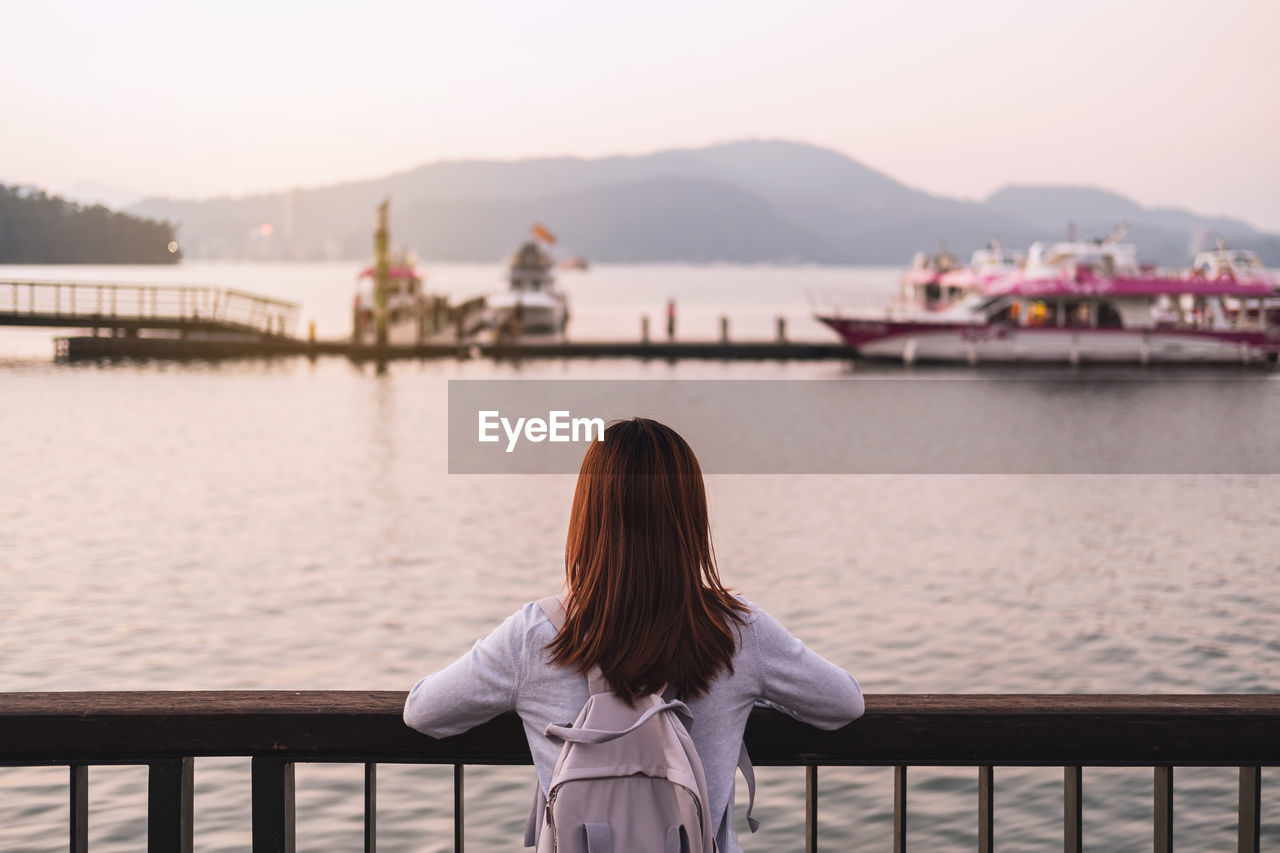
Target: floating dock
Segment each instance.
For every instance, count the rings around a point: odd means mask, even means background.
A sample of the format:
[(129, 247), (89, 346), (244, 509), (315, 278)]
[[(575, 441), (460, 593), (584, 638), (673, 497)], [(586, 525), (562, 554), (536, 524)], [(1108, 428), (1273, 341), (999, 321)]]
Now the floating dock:
[(56, 338), (56, 358), (69, 361), (127, 359), (208, 360), (268, 358), (292, 356), (342, 356), (357, 360), (438, 359), (486, 358), (500, 360), (568, 359), (739, 360), (850, 360), (856, 355), (849, 347), (839, 343), (774, 341), (604, 341), (536, 340), (505, 342), (432, 342), (382, 347), (354, 344), (347, 340), (310, 341), (286, 337), (105, 337), (79, 336)]

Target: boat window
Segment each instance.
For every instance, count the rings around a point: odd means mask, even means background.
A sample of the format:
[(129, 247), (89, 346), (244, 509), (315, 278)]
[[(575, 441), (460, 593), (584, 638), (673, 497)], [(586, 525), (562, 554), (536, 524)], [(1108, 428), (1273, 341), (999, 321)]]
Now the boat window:
[(1016, 301), (1012, 301), (998, 308), (994, 313), (989, 315), (989, 322), (994, 324), (998, 323), (1017, 324), (1021, 311), (1021, 304)]
[(1121, 328), (1123, 324), (1121, 316), (1118, 310), (1113, 303), (1106, 301), (1099, 301), (1097, 304), (1097, 326), (1101, 328)]
[(975, 308), (977, 312), (990, 315), (990, 311), (1000, 302), (1006, 298), (1004, 296), (996, 295), (988, 298), (980, 302)]
[(1026, 315), (1026, 325), (1035, 327), (1051, 325), (1053, 318), (1051, 310), (1044, 300), (1036, 300), (1030, 304), (1029, 308)]
[(1063, 305), (1063, 326), (1070, 328), (1089, 327), (1089, 306), (1087, 302), (1079, 301), (1065, 301)]

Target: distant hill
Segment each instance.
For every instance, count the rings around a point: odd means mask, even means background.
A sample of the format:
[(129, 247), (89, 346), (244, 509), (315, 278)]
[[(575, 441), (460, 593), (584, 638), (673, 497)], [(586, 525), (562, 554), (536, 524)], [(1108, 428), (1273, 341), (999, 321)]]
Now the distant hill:
[(0, 185), (0, 263), (47, 264), (72, 263), (129, 263), (133, 264), (176, 263), (181, 257), (180, 252), (170, 252), (168, 246), (174, 239), (175, 226), (167, 222), (155, 221), (111, 210), (100, 205), (84, 206), (42, 192)]
[(703, 148), (594, 159), (548, 158), (517, 161), (450, 161), (434, 163), (384, 178), (293, 192), (201, 200), (147, 199), (129, 209), (134, 213), (180, 222), (183, 246), (195, 257), (362, 258), (370, 254), (373, 207), (384, 198), (392, 198), (392, 239), (431, 260), (497, 260), (510, 252), (535, 220), (546, 222), (561, 236), (567, 251), (605, 262), (703, 261), (857, 263), (904, 263), (917, 249), (934, 247), (940, 240), (963, 255), (995, 238), (1012, 247), (1065, 236), (1070, 221), (1081, 237), (1100, 236), (1126, 221), (1143, 257), (1171, 264), (1187, 260), (1190, 252), (1221, 234), (1234, 246), (1258, 249), (1270, 263), (1280, 263), (1280, 239), (1238, 221), (1200, 216), (1181, 210), (1148, 209), (1109, 191), (1075, 187), (1007, 187), (981, 203), (942, 198), (917, 190), (836, 152), (805, 144), (776, 141), (745, 141)]
[(1085, 187), (1009, 186), (995, 193), (985, 201), (987, 207), (1009, 218), (1044, 229), (1048, 234), (1061, 233), (1062, 223), (1069, 221), (1074, 224), (1081, 238), (1102, 237), (1122, 222), (1128, 225), (1126, 240), (1137, 244), (1142, 256), (1167, 262), (1183, 261), (1200, 248), (1211, 248), (1219, 236), (1233, 247), (1256, 249), (1271, 264), (1280, 263), (1280, 235), (1262, 233), (1243, 221), (1219, 217), (1209, 217), (1174, 208), (1144, 208), (1127, 198), (1107, 190)]

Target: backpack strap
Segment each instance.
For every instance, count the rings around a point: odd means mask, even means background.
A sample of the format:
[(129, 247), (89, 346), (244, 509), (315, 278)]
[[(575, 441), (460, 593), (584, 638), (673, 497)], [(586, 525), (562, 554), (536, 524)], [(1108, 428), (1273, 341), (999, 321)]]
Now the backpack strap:
[(672, 710), (691, 716), (688, 707), (681, 701), (675, 700), (654, 705), (647, 710), (627, 729), (618, 731), (583, 728), (560, 724), (548, 724), (544, 734), (575, 743), (598, 744), (612, 741), (634, 731), (660, 712)]
[[(557, 634), (563, 629), (566, 617), (563, 594), (542, 599), (536, 602), (550, 622)], [(590, 695), (597, 695), (611, 691), (599, 667), (593, 667), (586, 673)]]
[(546, 616), (557, 633), (563, 629), (566, 616), (563, 600), (563, 595), (545, 597), (537, 602), (538, 606)]
[(586, 823), (583, 825), (586, 844), (586, 853), (613, 853), (613, 840), (610, 825), (606, 823)]

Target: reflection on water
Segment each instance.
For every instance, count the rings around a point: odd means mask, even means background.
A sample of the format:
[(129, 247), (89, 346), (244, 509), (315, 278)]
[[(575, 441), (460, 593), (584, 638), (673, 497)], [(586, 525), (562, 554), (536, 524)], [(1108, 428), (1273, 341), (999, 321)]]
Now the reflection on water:
[[(337, 359), (269, 363), (76, 365), (12, 364), (0, 369), (0, 652), (0, 690), (307, 688), (407, 689), (420, 675), (446, 664), (517, 606), (558, 587), (573, 476), (447, 476), (445, 385), (449, 377), (722, 378), (851, 378), (841, 365), (574, 363), (392, 363), (384, 374)], [(812, 646), (857, 674), (868, 692), (1272, 692), (1280, 682), (1280, 620), (1274, 609), (1280, 548), (1280, 482), (1269, 476), (919, 476), (722, 476), (709, 479), (716, 544), (725, 581), (772, 612)], [(388, 766), (380, 771), (380, 849), (406, 851), (450, 849), (450, 768)], [(892, 776), (883, 767), (822, 769), (822, 843), (832, 849), (884, 849), (890, 834)], [(0, 849), (59, 850), (65, 848), (66, 770), (0, 770)], [(976, 773), (970, 768), (912, 768), (910, 838), (921, 849), (972, 849), (976, 838)], [(1084, 831), (1093, 849), (1138, 850), (1151, 842), (1151, 770), (1086, 769)], [(996, 830), (1003, 850), (1040, 850), (1060, 844), (1061, 771), (1057, 769), (996, 768)], [(299, 850), (356, 849), (360, 841), (360, 768), (303, 766), (298, 771)], [(248, 847), (248, 761), (207, 758), (196, 763), (196, 828), (200, 850), (232, 851)], [(523, 828), (532, 776), (528, 767), (468, 770), (468, 824), (474, 849), (511, 849)], [(1209, 768), (1177, 771), (1177, 838), (1187, 850), (1227, 849), (1234, 834), (1235, 771)], [(91, 839), (95, 850), (136, 851), (144, 837), (145, 771), (110, 767), (91, 769)], [(747, 849), (796, 850), (802, 835), (803, 774), (796, 768), (760, 768), (762, 829)], [(1280, 777), (1264, 771), (1264, 814), (1276, 814)], [(1280, 841), (1273, 821), (1263, 843)]]

